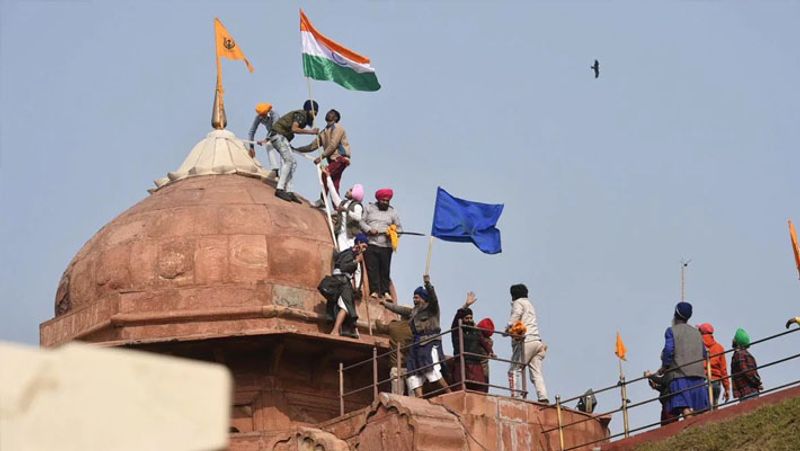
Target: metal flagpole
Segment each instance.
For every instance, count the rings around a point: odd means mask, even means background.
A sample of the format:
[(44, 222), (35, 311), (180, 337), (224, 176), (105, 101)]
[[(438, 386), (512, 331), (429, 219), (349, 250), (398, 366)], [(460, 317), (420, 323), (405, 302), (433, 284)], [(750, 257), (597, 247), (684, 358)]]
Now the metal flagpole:
[(685, 299), (685, 275), (686, 269), (691, 261), (690, 259), (685, 259), (681, 260), (681, 299), (682, 303)]
[(621, 390), (620, 394), (621, 394), (622, 401), (623, 421), (624, 435), (626, 438), (629, 437), (629, 425), (628, 404), (626, 383), (622, 367), (622, 359), (618, 359), (619, 365), (619, 378)]

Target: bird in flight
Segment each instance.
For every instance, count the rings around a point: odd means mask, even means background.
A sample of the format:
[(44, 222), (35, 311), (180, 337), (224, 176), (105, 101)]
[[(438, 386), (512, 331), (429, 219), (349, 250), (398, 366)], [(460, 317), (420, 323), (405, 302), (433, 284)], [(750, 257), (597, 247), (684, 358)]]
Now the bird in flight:
[(599, 62), (596, 58), (594, 61), (594, 64), (591, 66), (590, 67), (594, 72), (595, 78), (598, 78), (599, 76)]

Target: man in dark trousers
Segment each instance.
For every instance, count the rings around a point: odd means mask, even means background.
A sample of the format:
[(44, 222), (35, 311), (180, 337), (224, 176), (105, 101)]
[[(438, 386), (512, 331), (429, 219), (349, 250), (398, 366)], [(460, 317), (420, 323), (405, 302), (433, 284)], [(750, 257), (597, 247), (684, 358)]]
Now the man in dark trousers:
[(442, 367), (441, 363), (444, 357), (441, 346), (440, 311), (438, 298), (428, 275), (423, 275), (424, 287), (419, 287), (415, 290), (413, 299), (414, 307), (401, 306), (384, 300), (379, 302), (390, 311), (400, 314), (402, 318), (408, 321), (413, 337), (413, 344), (407, 357), (406, 364), (408, 389), (414, 392), (417, 397), (423, 397), (422, 386), (425, 380), (439, 385), (444, 392), (450, 392), (449, 386), (442, 375)]
[[(465, 385), (467, 389), (486, 392), (488, 388), (482, 364), (486, 351), (482, 344), (484, 340), (482, 331), (475, 327), (474, 315), (471, 306), (478, 300), (473, 292), (468, 292), (463, 306), (457, 310), (451, 325), (451, 329), (455, 329), (451, 335), (455, 365), (452, 379), (454, 383), (461, 382), (461, 355), (462, 351), (460, 338), (463, 339), (463, 351), (467, 354), (463, 355), (464, 367)], [(462, 325), (460, 336), (458, 330), (460, 320)]]
[(391, 189), (386, 188), (378, 190), (375, 194), (376, 202), (366, 206), (360, 222), (361, 230), (369, 235), (369, 246), (365, 255), (365, 262), (367, 267), (369, 286), (371, 297), (392, 302), (390, 287), (391, 281), (390, 273), (392, 254), (393, 250), (388, 232), (390, 226), (395, 225), (398, 233), (402, 231), (399, 216), (396, 211), (390, 204), (393, 194)]
[(358, 316), (355, 303), (357, 293), (359, 289), (354, 282), (354, 274), (363, 258), (363, 254), (367, 247), (367, 237), (363, 233), (356, 236), (353, 247), (345, 249), (334, 256), (334, 267), (333, 276), (341, 281), (342, 289), (337, 300), (329, 299), (326, 305), (327, 316), (335, 321), (330, 335), (344, 335), (354, 338), (358, 338), (356, 323)]

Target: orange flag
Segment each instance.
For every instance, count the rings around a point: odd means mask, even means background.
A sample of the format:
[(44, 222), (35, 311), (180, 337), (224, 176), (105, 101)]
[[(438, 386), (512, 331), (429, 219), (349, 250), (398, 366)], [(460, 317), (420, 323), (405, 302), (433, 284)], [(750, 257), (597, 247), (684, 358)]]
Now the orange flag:
[(623, 360), (626, 360), (626, 356), (627, 350), (621, 338), (621, 336), (619, 332), (617, 332), (616, 339), (616, 348), (615, 353), (617, 357)]
[(800, 277), (800, 249), (798, 246), (798, 241), (795, 229), (793, 224), (791, 220), (788, 221), (789, 226), (790, 236), (793, 248), (796, 264), (798, 271)]
[(218, 18), (215, 18), (216, 49), (218, 61), (221, 56), (232, 60), (243, 60), (251, 73), (255, 70), (229, 32), (227, 30)]

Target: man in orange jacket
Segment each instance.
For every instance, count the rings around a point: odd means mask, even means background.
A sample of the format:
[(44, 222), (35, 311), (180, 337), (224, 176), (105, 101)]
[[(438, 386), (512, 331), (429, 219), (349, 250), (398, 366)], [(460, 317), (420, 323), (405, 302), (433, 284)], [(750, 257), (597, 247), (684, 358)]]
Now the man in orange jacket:
[(730, 380), (728, 377), (727, 365), (724, 353), (724, 347), (713, 338), (714, 328), (710, 323), (704, 323), (697, 326), (701, 334), (705, 346), (708, 352), (711, 369), (711, 375), (713, 395), (712, 405), (717, 406), (719, 399), (721, 388), (724, 387), (724, 401), (727, 402), (730, 398)]

